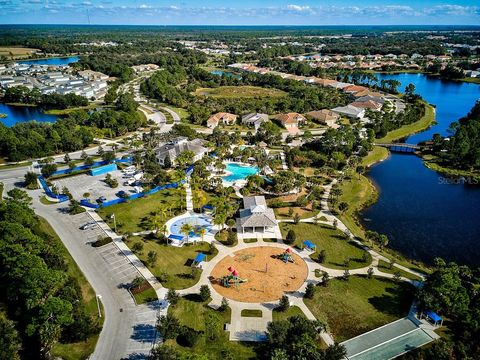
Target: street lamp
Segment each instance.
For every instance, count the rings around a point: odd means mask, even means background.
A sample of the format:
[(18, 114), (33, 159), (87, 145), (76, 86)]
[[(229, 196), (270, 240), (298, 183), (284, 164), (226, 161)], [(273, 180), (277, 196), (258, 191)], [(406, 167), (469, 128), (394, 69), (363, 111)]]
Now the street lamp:
[(114, 223), (114, 230), (116, 234), (117, 231), (116, 218), (114, 213), (112, 213), (111, 218), (113, 219)]
[(102, 296), (98, 294), (97, 293), (96, 297), (98, 312), (100, 319), (102, 316), (100, 306), (99, 300), (100, 302), (102, 298)]

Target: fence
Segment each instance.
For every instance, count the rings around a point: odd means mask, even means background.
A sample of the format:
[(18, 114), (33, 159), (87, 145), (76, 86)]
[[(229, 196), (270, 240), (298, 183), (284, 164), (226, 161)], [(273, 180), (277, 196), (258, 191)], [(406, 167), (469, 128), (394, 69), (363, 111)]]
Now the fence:
[(67, 195), (63, 194), (55, 194), (50, 188), (47, 183), (47, 182), (44, 177), (40, 175), (39, 177), (38, 175), (38, 179), (43, 189), (48, 197), (53, 198), (58, 200), (58, 202), (64, 202), (69, 200), (69, 198)]

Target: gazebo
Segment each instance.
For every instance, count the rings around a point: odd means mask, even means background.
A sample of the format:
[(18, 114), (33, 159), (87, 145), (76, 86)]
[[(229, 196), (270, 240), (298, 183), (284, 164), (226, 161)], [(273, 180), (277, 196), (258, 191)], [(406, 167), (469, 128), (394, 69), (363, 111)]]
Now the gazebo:
[(421, 313), (420, 319), (422, 319), (422, 317), (424, 317), (435, 326), (442, 326), (443, 324), (443, 318), (434, 312), (430, 310), (429, 310)]

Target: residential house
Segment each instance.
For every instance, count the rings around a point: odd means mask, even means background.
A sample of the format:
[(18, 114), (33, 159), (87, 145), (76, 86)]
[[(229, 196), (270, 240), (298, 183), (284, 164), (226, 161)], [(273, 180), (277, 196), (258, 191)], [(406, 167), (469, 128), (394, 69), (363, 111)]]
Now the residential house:
[(237, 230), (243, 234), (246, 233), (261, 233), (272, 232), (278, 225), (273, 209), (267, 207), (266, 201), (264, 196), (247, 196), (243, 198), (243, 209), (240, 210), (240, 216), (237, 220)]
[(306, 122), (306, 118), (302, 115), (298, 113), (284, 113), (286, 114), (281, 114), (276, 116), (275, 118), (291, 133), (295, 133), (299, 131), (298, 127)]
[(332, 111), (327, 109), (317, 111), (313, 111), (306, 113), (306, 115), (314, 120), (327, 125), (328, 126), (334, 128), (338, 128), (339, 126), (337, 123), (340, 117), (338, 114)]
[(261, 125), (262, 124), (269, 121), (268, 115), (267, 114), (259, 113), (249, 113), (251, 114), (244, 115), (242, 118), (242, 124), (244, 124), (248, 126), (254, 126), (255, 130), (259, 130), (258, 129)]
[(163, 144), (159, 147), (154, 150), (155, 152), (158, 163), (162, 166), (165, 166), (168, 157), (171, 164), (175, 166), (175, 160), (182, 152), (187, 151), (192, 151), (194, 154), (193, 162), (200, 160), (204, 155), (208, 153), (209, 149), (204, 146), (204, 141), (200, 139), (189, 140), (185, 137), (180, 137), (174, 140)]
[(347, 105), (347, 106), (333, 108), (332, 111), (340, 115), (341, 116), (343, 116), (354, 119), (362, 119), (365, 115), (365, 109), (362, 109), (351, 105)]
[(351, 93), (352, 94), (360, 91), (369, 90), (365, 87), (356, 85), (349, 85), (351, 86), (344, 87), (342, 90), (347, 93)]
[(370, 109), (375, 111), (379, 111), (382, 107), (382, 104), (376, 102), (371, 100), (366, 100), (368, 101), (356, 101), (350, 104), (350, 106), (352, 106), (363, 109)]
[(234, 124), (237, 118), (237, 115), (232, 114), (223, 112), (218, 112), (220, 113), (213, 114), (207, 121), (207, 127), (211, 129), (213, 129), (217, 127), (220, 123), (221, 122), (226, 125), (230, 125)]

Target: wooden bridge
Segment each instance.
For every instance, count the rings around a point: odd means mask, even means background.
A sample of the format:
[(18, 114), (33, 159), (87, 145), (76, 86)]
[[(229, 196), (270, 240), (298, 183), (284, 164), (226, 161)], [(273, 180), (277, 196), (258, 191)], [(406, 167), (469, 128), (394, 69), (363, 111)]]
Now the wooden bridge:
[(399, 143), (374, 143), (374, 145), (383, 147), (387, 148), (391, 151), (393, 152), (412, 153), (417, 152), (415, 151), (420, 150), (423, 148), (420, 146), (415, 144)]

